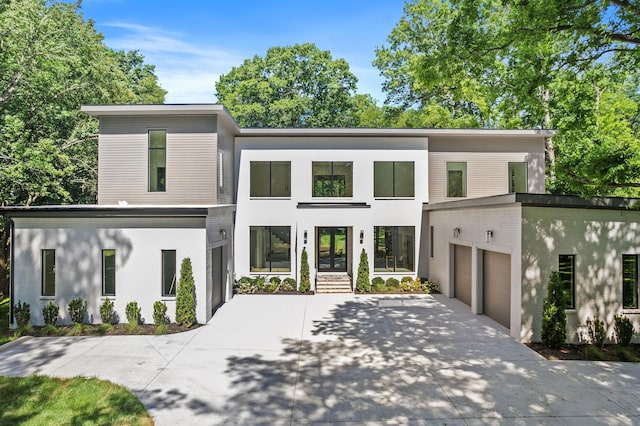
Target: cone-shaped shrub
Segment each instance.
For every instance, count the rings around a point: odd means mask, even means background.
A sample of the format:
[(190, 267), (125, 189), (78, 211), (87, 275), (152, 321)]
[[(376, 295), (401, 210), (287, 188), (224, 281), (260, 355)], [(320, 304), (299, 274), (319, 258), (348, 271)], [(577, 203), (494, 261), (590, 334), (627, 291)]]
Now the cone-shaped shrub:
[(195, 288), (191, 262), (190, 258), (182, 259), (179, 284), (177, 291), (176, 302), (176, 322), (188, 328), (192, 326), (196, 320), (195, 311), (196, 305)]
[(364, 247), (361, 252), (357, 278), (356, 285), (356, 290), (360, 293), (370, 292), (369, 270), (368, 257)]
[(304, 247), (301, 256), (300, 276), (299, 291), (302, 292), (308, 292), (310, 289), (310, 273), (308, 260), (308, 256), (306, 251), (306, 247)]
[(549, 282), (547, 286), (547, 296), (544, 301), (543, 307), (542, 326), (541, 332), (542, 342), (547, 346), (553, 348), (559, 348), (565, 340), (566, 336), (566, 314), (565, 312), (566, 302), (559, 273), (557, 271), (553, 271), (550, 276)]

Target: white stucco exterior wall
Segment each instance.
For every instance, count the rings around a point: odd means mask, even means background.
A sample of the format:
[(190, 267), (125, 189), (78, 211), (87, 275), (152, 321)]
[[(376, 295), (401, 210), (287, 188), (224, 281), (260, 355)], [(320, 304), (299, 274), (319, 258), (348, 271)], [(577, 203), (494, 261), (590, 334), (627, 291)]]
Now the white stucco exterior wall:
[[(196, 289), (196, 315), (198, 322), (204, 322), (209, 318), (207, 314), (206, 263), (207, 262), (205, 218), (14, 218), (15, 232), (13, 236), (14, 264), (14, 303), (21, 301), (31, 304), (31, 322), (35, 325), (43, 325), (42, 309), (50, 300), (60, 306), (60, 318), (63, 323), (71, 322), (66, 308), (71, 299), (80, 297), (87, 301), (89, 320), (93, 323), (101, 323), (99, 306), (106, 297), (102, 295), (102, 249), (116, 249), (116, 297), (108, 297), (115, 302), (115, 310), (121, 322), (126, 322), (125, 306), (128, 302), (135, 301), (142, 310), (141, 315), (146, 323), (153, 323), (153, 302), (160, 300), (166, 302), (171, 320), (175, 320), (175, 297), (162, 297), (161, 278), (161, 250), (176, 250), (176, 271), (179, 280), (180, 265), (183, 258), (191, 258)], [(42, 249), (55, 249), (56, 272), (55, 297), (41, 296), (42, 275), (41, 254)]]
[[(567, 339), (571, 342), (578, 342), (587, 318), (598, 317), (606, 323), (608, 337), (612, 336), (614, 315), (626, 315), (633, 321), (636, 331), (640, 329), (640, 309), (622, 309), (622, 254), (640, 254), (640, 210), (610, 210), (539, 207), (524, 207), (522, 225), (522, 296), (523, 328), (527, 330), (525, 337), (535, 341), (540, 341), (541, 320), (543, 301), (546, 296), (546, 287), (551, 271), (558, 270), (558, 255), (563, 254), (575, 254), (575, 309), (567, 310)], [(640, 341), (636, 333), (634, 341)]]
[[(422, 204), (428, 199), (428, 162), (426, 138), (358, 137), (273, 138), (267, 137), (236, 137), (236, 157), (238, 174), (237, 193), (237, 210), (235, 234), (235, 252), (236, 278), (251, 275), (249, 263), (250, 237), (250, 226), (291, 226), (291, 273), (268, 274), (284, 277), (292, 276), (299, 282), (299, 262), (303, 247), (307, 248), (313, 289), (317, 266), (315, 232), (317, 226), (343, 226), (349, 228), (349, 270), (355, 277), (362, 248), (367, 251), (371, 278), (377, 275), (400, 278), (405, 275), (416, 276), (418, 267), (418, 253), (420, 242)], [(414, 271), (410, 273), (374, 273), (374, 226), (411, 226), (415, 228)], [(250, 194), (250, 161), (291, 161), (291, 196), (283, 199), (251, 199)], [(374, 199), (374, 165), (375, 161), (414, 161), (415, 196), (409, 199)], [(312, 198), (312, 165), (314, 161), (353, 162), (353, 197)], [(298, 203), (329, 203), (334, 202), (366, 203), (367, 208), (335, 208), (299, 208)], [(364, 240), (360, 245), (360, 230), (364, 231)], [(307, 231), (307, 244), (303, 241)]]

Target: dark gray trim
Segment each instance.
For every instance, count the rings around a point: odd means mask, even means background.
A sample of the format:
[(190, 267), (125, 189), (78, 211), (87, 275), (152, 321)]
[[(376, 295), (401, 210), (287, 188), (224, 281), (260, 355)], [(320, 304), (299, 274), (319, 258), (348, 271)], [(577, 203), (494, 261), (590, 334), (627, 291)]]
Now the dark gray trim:
[(2, 212), (8, 217), (121, 217), (206, 217), (213, 206), (181, 207), (177, 206), (165, 207), (151, 207), (139, 206), (135, 207), (113, 206), (81, 205), (59, 205), (57, 206), (13, 206), (0, 208), (0, 212)]
[(593, 209), (622, 210), (626, 210), (640, 207), (640, 199), (633, 198), (611, 197), (595, 197), (590, 199), (586, 199), (573, 195), (557, 195), (543, 194), (514, 193), (510, 194), (460, 200), (443, 202), (433, 204), (423, 203), (423, 210), (427, 211), (444, 210), (448, 209), (493, 206), (504, 204), (513, 204), (518, 203), (523, 206), (532, 207), (551, 207), (570, 208)]
[(371, 206), (365, 202), (300, 202), (296, 205), (298, 209), (304, 209), (327, 208), (371, 208)]

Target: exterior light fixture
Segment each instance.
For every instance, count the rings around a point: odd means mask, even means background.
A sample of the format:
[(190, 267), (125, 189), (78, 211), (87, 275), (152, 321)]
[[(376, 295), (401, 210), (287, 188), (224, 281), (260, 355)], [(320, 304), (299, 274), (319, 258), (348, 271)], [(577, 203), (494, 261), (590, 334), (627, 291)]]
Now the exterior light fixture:
[(226, 230), (227, 229), (221, 228), (219, 232), (220, 236), (220, 239), (225, 240), (227, 239), (227, 235)]
[(460, 231), (461, 231), (459, 227), (457, 227), (453, 229), (453, 234), (454, 238), (458, 238), (460, 235)]
[(307, 230), (305, 230), (303, 234), (303, 243), (306, 244), (307, 244)]
[(364, 230), (360, 230), (360, 244), (363, 244), (364, 236)]
[(491, 242), (493, 240), (494, 234), (492, 230), (487, 230), (485, 236), (485, 241), (487, 242)]

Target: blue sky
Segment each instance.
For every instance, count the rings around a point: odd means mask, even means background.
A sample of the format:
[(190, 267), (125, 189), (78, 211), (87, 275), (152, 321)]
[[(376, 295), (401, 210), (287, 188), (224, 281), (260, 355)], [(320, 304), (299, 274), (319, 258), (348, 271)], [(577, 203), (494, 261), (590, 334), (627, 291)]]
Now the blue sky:
[(116, 50), (140, 50), (147, 62), (155, 65), (161, 85), (169, 92), (166, 98), (167, 103), (215, 102), (215, 83), (220, 76), (254, 55), (264, 56), (268, 47), (313, 42), (322, 50), (329, 50), (334, 58), (343, 58), (349, 63), (351, 70), (358, 78), (358, 93), (370, 93), (380, 104), (385, 100), (381, 88), (383, 80), (372, 65), (376, 47), (385, 44), (387, 37), (402, 15), (404, 0), (353, 0), (277, 1), (240, 0), (234, 1), (204, 0), (83, 0), (82, 12), (85, 17), (94, 21), (96, 29), (105, 36), (105, 44)]

